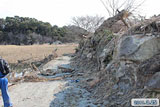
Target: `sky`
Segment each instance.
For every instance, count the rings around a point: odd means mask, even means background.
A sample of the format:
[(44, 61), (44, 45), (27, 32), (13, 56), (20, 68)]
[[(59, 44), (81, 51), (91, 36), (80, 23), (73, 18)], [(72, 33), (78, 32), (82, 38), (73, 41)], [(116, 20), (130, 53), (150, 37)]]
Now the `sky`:
[[(101, 0), (0, 0), (0, 18), (4, 18), (8, 16), (11, 17), (15, 16), (16, 15), (23, 17), (28, 17), (35, 18), (42, 21), (52, 23), (50, 24), (55, 25), (62, 26), (71, 24), (71, 19), (72, 17), (89, 15), (93, 16), (96, 15), (103, 16), (106, 18), (108, 18), (109, 17), (106, 10), (100, 1)], [(148, 17), (151, 16), (160, 14), (160, 0), (146, 0), (139, 10), (140, 14)], [(136, 0), (139, 1), (144, 1), (142, 0)], [(104, 1), (106, 0), (102, 0)]]

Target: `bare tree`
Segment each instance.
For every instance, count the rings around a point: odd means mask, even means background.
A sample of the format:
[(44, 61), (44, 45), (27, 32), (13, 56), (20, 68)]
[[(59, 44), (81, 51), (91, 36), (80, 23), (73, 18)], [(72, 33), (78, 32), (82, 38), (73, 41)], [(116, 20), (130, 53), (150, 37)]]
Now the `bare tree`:
[[(103, 5), (107, 11), (108, 15), (111, 17), (118, 15), (119, 13), (123, 13), (123, 15), (121, 15), (121, 18), (119, 18), (124, 24), (128, 29), (132, 24), (131, 23), (131, 22), (128, 17), (131, 16), (131, 13), (133, 17), (136, 17), (132, 14), (136, 14), (134, 13), (137, 12), (139, 7), (146, 1), (144, 0), (139, 1), (141, 0), (137, 1), (138, 0), (100, 0)], [(128, 21), (129, 23), (129, 24), (127, 23)]]
[(84, 16), (74, 17), (72, 19), (72, 24), (79, 27), (83, 28), (88, 31), (90, 32), (94, 32), (104, 21), (104, 17), (98, 16), (99, 15), (94, 16), (90, 16), (86, 15), (88, 16)]
[(125, 10), (129, 12), (132, 13), (138, 9), (145, 1), (146, 0), (140, 0), (142, 1), (138, 0), (100, 0), (101, 2), (104, 6), (108, 13), (110, 17), (114, 16), (120, 12), (118, 11)]

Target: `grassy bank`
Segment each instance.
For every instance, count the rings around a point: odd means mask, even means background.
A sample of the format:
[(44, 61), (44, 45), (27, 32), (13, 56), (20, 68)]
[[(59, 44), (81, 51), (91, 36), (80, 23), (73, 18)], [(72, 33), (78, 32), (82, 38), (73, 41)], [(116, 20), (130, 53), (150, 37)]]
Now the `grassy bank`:
[[(77, 44), (67, 44), (55, 45), (51, 45), (46, 44), (42, 45), (30, 45), (24, 46), (8, 45), (0, 45), (0, 56), (1, 56), (8, 61), (10, 65), (12, 70), (14, 70), (18, 72), (21, 72), (23, 69), (28, 68), (30, 67), (30, 63), (33, 62), (37, 62), (42, 60), (50, 55), (52, 55), (54, 50), (57, 49), (57, 51), (56, 52), (58, 56), (62, 56), (63, 54), (67, 54), (74, 53), (77, 46)], [(23, 61), (22, 62), (18, 64), (19, 61)]]
[(49, 55), (52, 54), (55, 49), (57, 49), (57, 52), (55, 52), (59, 55), (57, 56), (62, 56), (64, 54), (74, 53), (75, 51), (76, 46), (77, 48), (77, 44), (70, 44), (54, 45), (50, 45), (44, 44), (46, 45), (35, 45), (23, 46), (7, 45), (0, 45), (0, 56), (1, 56), (5, 59), (10, 63), (17, 63), (19, 59), (20, 60), (24, 60), (32, 62), (34, 61), (38, 61), (43, 59)]

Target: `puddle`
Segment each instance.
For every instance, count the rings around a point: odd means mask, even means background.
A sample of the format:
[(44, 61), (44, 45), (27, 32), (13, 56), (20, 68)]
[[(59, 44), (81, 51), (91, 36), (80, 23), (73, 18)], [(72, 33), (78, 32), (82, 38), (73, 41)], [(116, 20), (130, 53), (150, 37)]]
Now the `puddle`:
[(52, 78), (61, 77), (67, 75), (71, 75), (71, 73), (58, 73), (60, 74), (56, 74), (52, 76), (45, 76), (40, 74), (39, 76), (41, 76), (47, 78)]

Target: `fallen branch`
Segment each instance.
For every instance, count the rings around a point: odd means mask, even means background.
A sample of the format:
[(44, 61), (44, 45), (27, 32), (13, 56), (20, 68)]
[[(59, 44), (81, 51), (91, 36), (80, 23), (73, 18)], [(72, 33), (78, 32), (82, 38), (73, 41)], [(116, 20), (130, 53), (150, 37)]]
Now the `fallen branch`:
[(32, 58), (27, 58), (29, 59), (17, 60), (18, 64), (21, 63), (22, 63), (31, 59), (34, 59)]

